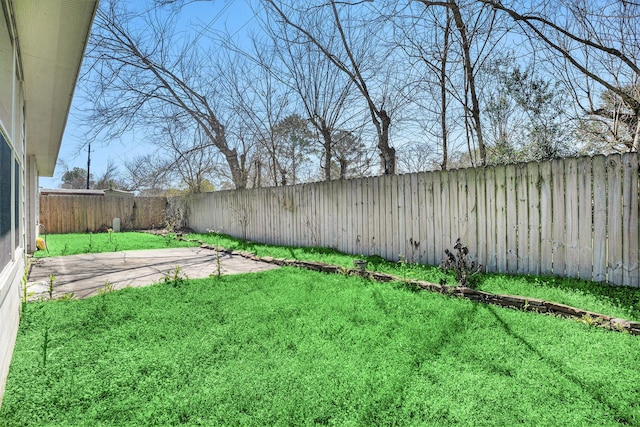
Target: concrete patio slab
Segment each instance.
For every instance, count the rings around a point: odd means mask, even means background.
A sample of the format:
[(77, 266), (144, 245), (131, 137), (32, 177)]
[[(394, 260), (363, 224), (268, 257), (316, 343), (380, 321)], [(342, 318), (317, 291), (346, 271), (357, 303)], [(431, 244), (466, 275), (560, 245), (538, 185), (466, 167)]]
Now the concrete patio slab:
[[(36, 259), (33, 263), (27, 285), (31, 301), (42, 297), (49, 298), (50, 275), (55, 276), (53, 294), (53, 299), (72, 292), (77, 299), (95, 295), (108, 283), (115, 289), (144, 286), (159, 282), (168, 274), (174, 274), (176, 266), (180, 268), (180, 273), (191, 279), (207, 277), (217, 272), (216, 256), (214, 251), (197, 247), (179, 248), (127, 251), (108, 253), (87, 254)], [(278, 267), (275, 265), (251, 260), (221, 252), (220, 257), (223, 275), (265, 271)]]

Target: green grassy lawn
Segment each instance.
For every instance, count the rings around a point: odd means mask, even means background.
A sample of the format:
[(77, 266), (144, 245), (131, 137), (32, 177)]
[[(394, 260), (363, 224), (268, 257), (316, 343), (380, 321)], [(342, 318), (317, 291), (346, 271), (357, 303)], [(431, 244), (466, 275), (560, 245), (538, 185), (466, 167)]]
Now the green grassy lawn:
[(640, 425), (640, 337), (598, 329), (571, 320), (495, 307), (427, 292), (414, 292), (397, 284), (377, 284), (358, 278), (284, 268), (262, 273), (196, 280), (119, 291), (84, 300), (29, 303), (23, 316), (0, 417), (1, 426), (242, 425), (536, 425)]
[[(481, 274), (478, 278), (477, 289), (493, 293), (517, 295), (548, 300), (581, 308), (603, 314), (630, 320), (640, 321), (640, 289), (610, 285), (583, 280), (564, 278), (508, 275), (502, 274)], [(331, 249), (317, 248), (296, 248), (241, 242), (243, 241), (228, 236), (209, 233), (207, 234), (189, 234), (186, 238), (199, 240), (232, 249), (249, 251), (261, 256), (312, 261), (319, 261), (351, 268), (357, 256), (347, 255)], [(439, 267), (405, 263), (387, 262), (378, 256), (364, 257), (369, 260), (368, 269), (390, 273), (402, 278), (423, 280), (436, 283), (445, 278), (450, 285), (455, 283), (453, 276), (445, 274)]]
[(118, 233), (96, 233), (86, 234), (82, 233), (60, 234), (50, 234), (45, 237), (49, 251), (36, 251), (33, 256), (36, 258), (52, 256), (56, 256), (71, 255), (89, 253), (112, 252), (140, 249), (157, 249), (177, 247), (193, 246), (198, 244), (176, 240), (171, 233), (165, 237), (141, 232), (120, 232)]

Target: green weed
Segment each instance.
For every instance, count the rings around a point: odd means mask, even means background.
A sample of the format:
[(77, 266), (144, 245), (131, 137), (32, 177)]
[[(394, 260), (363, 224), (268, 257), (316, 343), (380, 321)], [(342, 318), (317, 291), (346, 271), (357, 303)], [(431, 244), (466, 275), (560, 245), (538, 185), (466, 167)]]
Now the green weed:
[(28, 302), (28, 298), (34, 294), (28, 291), (28, 280), (30, 264), (30, 260), (27, 258), (21, 281), (22, 298), (21, 299), (21, 312), (23, 316), (26, 310), (26, 306)]
[(98, 295), (101, 296), (115, 291), (115, 287), (111, 282), (107, 280), (104, 284), (98, 291)]
[(56, 279), (56, 276), (52, 274), (52, 275), (49, 276), (48, 291), (49, 299), (53, 299), (54, 283)]
[(173, 287), (178, 287), (185, 284), (188, 280), (188, 276), (182, 271), (182, 269), (179, 265), (174, 267), (174, 268), (170, 273), (166, 273), (161, 280), (165, 285), (169, 285)]

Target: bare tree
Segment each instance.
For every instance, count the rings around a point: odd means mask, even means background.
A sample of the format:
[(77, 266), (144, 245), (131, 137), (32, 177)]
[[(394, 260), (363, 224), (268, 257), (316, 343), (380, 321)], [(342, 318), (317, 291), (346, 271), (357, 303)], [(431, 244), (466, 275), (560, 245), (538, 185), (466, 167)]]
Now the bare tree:
[(604, 0), (600, 1), (574, 0), (546, 1), (529, 4), (523, 4), (512, 1), (476, 0), (507, 15), (518, 24), (523, 34), (532, 44), (535, 55), (544, 54), (546, 60), (553, 64), (555, 73), (563, 76), (566, 85), (578, 106), (588, 118), (596, 118), (615, 134), (621, 125), (628, 136), (623, 142), (626, 151), (637, 151), (640, 147), (640, 68), (640, 27), (638, 23), (640, 16), (640, 3), (627, 0)]
[[(469, 153), (473, 161), (471, 141), (475, 138), (481, 165), (486, 165), (486, 152), (481, 113), (480, 91), (477, 85), (477, 74), (483, 63), (491, 54), (493, 49), (498, 45), (498, 41), (502, 33), (496, 35), (496, 13), (486, 6), (474, 7), (473, 2), (462, 0), (414, 0), (429, 8), (445, 8), (447, 19), (445, 28), (448, 46), (449, 37), (453, 40), (451, 29), (455, 26), (461, 61), (463, 65), (464, 77), (464, 94), (461, 101), (466, 113), (465, 117), (469, 117), (470, 121), (465, 121)], [(441, 56), (440, 81), (445, 80), (447, 63), (451, 52), (447, 51)], [(440, 99), (445, 99), (443, 94)]]
[(282, 84), (278, 76), (273, 72), (275, 56), (271, 45), (265, 44), (264, 40), (253, 36), (250, 47), (241, 48), (234, 45), (228, 40), (219, 40), (218, 43), (224, 44), (226, 51), (218, 60), (216, 66), (220, 68), (220, 82), (224, 90), (222, 98), (235, 117), (229, 131), (249, 149), (253, 150), (252, 161), (247, 162), (247, 170), (253, 166), (253, 185), (280, 185), (282, 165), (279, 156), (280, 152), (278, 136), (276, 132), (277, 125), (286, 117), (296, 111), (290, 88)]
[(117, 165), (110, 159), (107, 163), (106, 168), (102, 174), (98, 176), (93, 185), (93, 188), (98, 189), (125, 189), (126, 185), (121, 179)]
[(124, 189), (132, 191), (147, 191), (151, 193), (157, 193), (164, 192), (171, 184), (168, 176), (162, 172), (163, 168), (163, 163), (156, 155), (150, 154), (136, 156), (125, 161), (124, 168), (124, 180), (128, 185)]
[(330, 180), (332, 176), (332, 166), (336, 142), (333, 136), (338, 129), (346, 127), (348, 122), (353, 121), (353, 113), (347, 113), (348, 107), (353, 111), (352, 98), (353, 81), (343, 73), (336, 73), (334, 65), (327, 59), (324, 53), (312, 44), (290, 43), (293, 36), (289, 34), (290, 28), (267, 16), (263, 23), (263, 28), (270, 37), (273, 43), (274, 53), (279, 60), (281, 67), (271, 67), (271, 71), (277, 74), (282, 83), (291, 87), (299, 99), (305, 111), (310, 123), (316, 130), (320, 136), (320, 142), (322, 149), (322, 167), (325, 180)]
[(197, 39), (188, 39), (176, 29), (176, 19), (175, 10), (162, 13), (155, 8), (134, 13), (126, 9), (123, 2), (104, 0), (97, 12), (87, 54), (89, 69), (83, 78), (88, 86), (85, 90), (94, 106), (90, 119), (93, 139), (99, 136), (111, 139), (139, 126), (163, 127), (167, 121), (180, 121), (199, 128), (205, 138), (199, 149), (210, 148), (219, 151), (225, 159), (235, 188), (245, 188), (248, 179), (242, 166), (237, 148), (231, 145), (215, 102), (218, 98), (217, 75), (210, 75), (211, 69), (208, 62), (212, 53), (200, 50)]
[[(312, 44), (341, 72), (348, 76), (366, 103), (372, 123), (376, 130), (378, 149), (380, 153), (382, 168), (385, 174), (394, 174), (396, 166), (396, 149), (390, 145), (389, 134), (392, 120), (384, 104), (389, 101), (388, 93), (374, 93), (370, 88), (373, 78), (379, 70), (379, 66), (384, 65), (384, 60), (378, 57), (388, 57), (389, 52), (380, 52), (382, 46), (375, 43), (376, 30), (373, 19), (368, 21), (369, 26), (358, 25), (351, 15), (353, 7), (360, 7), (359, 13), (364, 13), (362, 2), (352, 4), (330, 0), (322, 5), (308, 5), (300, 9), (290, 6), (285, 6), (274, 0), (264, 0), (270, 10), (288, 26), (295, 30), (296, 34), (288, 40), (289, 43)], [(325, 35), (338, 33), (338, 42), (331, 43), (334, 39)], [(363, 21), (361, 16), (358, 21)]]
[[(453, 21), (449, 9), (445, 9), (444, 16), (439, 8), (429, 7), (416, 10), (411, 6), (406, 16), (396, 19), (396, 42), (405, 54), (409, 65), (417, 70), (410, 101), (416, 108), (415, 120), (420, 124), (420, 132), (432, 135), (440, 141), (441, 158), (439, 165), (441, 169), (446, 170), (450, 148), (450, 136), (452, 132), (452, 125), (450, 121), (450, 104), (453, 98), (451, 94), (453, 88), (452, 77), (455, 73), (455, 62), (451, 58)], [(403, 148), (406, 159), (402, 160), (404, 170), (411, 171), (425, 170), (435, 150), (429, 147), (422, 147), (417, 143), (412, 141)]]

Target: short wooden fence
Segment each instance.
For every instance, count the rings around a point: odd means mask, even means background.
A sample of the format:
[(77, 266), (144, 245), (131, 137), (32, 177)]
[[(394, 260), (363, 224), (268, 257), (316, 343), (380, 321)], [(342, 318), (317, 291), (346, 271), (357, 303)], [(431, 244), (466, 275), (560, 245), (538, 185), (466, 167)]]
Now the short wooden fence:
[(40, 223), (44, 225), (48, 233), (94, 232), (103, 231), (112, 226), (114, 218), (120, 218), (121, 224), (121, 230), (138, 230), (164, 226), (168, 200), (164, 197), (125, 197), (82, 195), (41, 195), (40, 197)]

